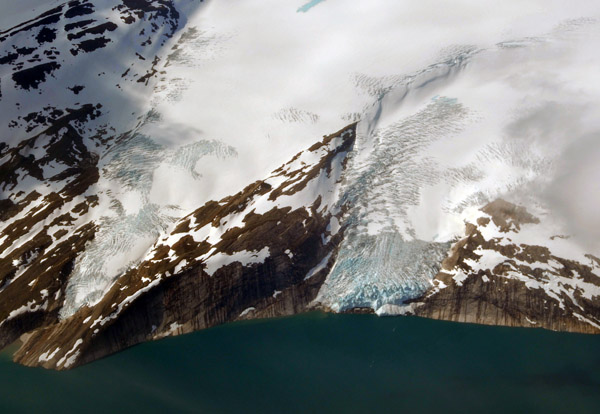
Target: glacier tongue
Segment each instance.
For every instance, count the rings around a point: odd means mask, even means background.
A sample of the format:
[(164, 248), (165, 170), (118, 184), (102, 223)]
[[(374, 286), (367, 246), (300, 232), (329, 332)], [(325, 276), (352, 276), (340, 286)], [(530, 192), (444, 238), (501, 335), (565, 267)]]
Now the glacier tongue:
[(156, 120), (144, 123), (135, 131), (124, 135), (105, 155), (99, 186), (105, 190), (105, 204), (110, 204), (110, 211), (99, 218), (100, 230), (95, 238), (77, 259), (66, 290), (65, 303), (59, 314), (66, 319), (84, 305), (93, 305), (100, 301), (115, 280), (129, 267), (137, 264), (161, 234), (165, 233), (171, 224), (184, 215), (185, 210), (176, 205), (160, 203), (152, 195), (152, 191), (160, 193), (161, 198), (167, 190), (162, 183), (155, 182), (156, 172), (162, 165), (167, 167), (172, 178), (179, 169), (179, 176), (188, 177), (192, 183), (197, 183), (202, 177), (194, 170), (198, 160), (213, 157), (223, 161), (237, 155), (235, 149), (215, 140), (197, 140), (185, 145), (166, 147), (154, 141), (160, 139), (159, 131), (151, 129)]
[(362, 234), (350, 236), (340, 249), (335, 265), (323, 286), (316, 301), (327, 305), (336, 312), (342, 312), (354, 308), (371, 308), (376, 310), (387, 304), (401, 305), (405, 300), (418, 297), (431, 287), (431, 280), (439, 272), (439, 265), (444, 258), (450, 246), (450, 243), (427, 242), (419, 240), (406, 240), (397, 232), (383, 232), (376, 235)]
[(417, 113), (363, 137), (362, 145), (351, 159), (341, 203), (350, 206), (345, 218), (346, 232), (336, 262), (319, 295), (317, 301), (336, 311), (342, 311), (357, 307), (368, 307), (375, 310), (387, 304), (400, 304), (405, 300), (421, 296), (431, 285), (431, 280), (437, 273), (450, 245), (449, 240), (419, 239), (414, 226), (419, 226), (418, 218), (411, 217), (410, 207), (418, 206), (421, 202), (420, 195), (423, 187), (443, 181), (446, 175), (439, 165), (427, 157), (427, 149), (431, 143), (441, 139), (449, 139), (460, 130), (463, 123), (468, 122), (468, 112), (462, 105), (451, 99), (436, 97)]
[(115, 217), (102, 217), (100, 221), (100, 230), (94, 239), (77, 259), (66, 289), (66, 296), (64, 305), (60, 312), (62, 318), (69, 317), (84, 305), (93, 305), (99, 301), (116, 278), (126, 270), (127, 266), (135, 264), (138, 260), (155, 241), (158, 236), (167, 229), (169, 224), (175, 221), (176, 217), (170, 216), (161, 210), (159, 206), (152, 204), (146, 204), (138, 212), (126, 215), (122, 214)]

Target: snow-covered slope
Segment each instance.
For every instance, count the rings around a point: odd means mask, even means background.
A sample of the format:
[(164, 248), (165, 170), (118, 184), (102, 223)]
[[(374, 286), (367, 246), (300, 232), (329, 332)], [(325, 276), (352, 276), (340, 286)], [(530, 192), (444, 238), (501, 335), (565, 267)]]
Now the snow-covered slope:
[[(134, 343), (200, 328), (238, 318), (292, 313), (313, 307), (339, 312), (415, 313), (435, 317), (488, 323), (527, 324), (523, 318), (471, 314), (472, 301), (491, 301), (469, 282), (483, 275), (519, 281), (520, 296), (506, 296), (501, 308), (553, 329), (594, 331), (598, 319), (597, 294), (600, 219), (597, 213), (600, 145), (600, 89), (595, 68), (600, 67), (600, 5), (584, 0), (565, 3), (557, 0), (452, 2), (375, 0), (353, 4), (336, 0), (304, 2), (295, 0), (235, 1), (165, 0), (29, 1), (4, 7), (0, 26), (0, 229), (0, 347), (37, 328), (20, 361), (65, 369)], [(528, 225), (501, 243), (548, 248), (552, 257), (544, 273), (509, 256), (480, 255), (474, 246), (463, 267), (443, 268), (463, 240), (474, 237), (464, 222), (479, 225), (488, 250), (490, 228), (478, 223), (484, 207), (500, 199), (525, 208), (544, 225)], [(556, 301), (561, 323), (543, 319), (544, 307), (526, 310), (521, 297)], [(571, 270), (550, 270), (557, 259), (585, 269), (585, 285)], [(277, 214), (274, 228), (252, 220)], [(462, 268), (464, 284), (443, 282)], [(508, 261), (519, 269), (506, 273), (496, 264)], [(459, 297), (475, 296), (462, 310)], [(212, 292), (210, 298), (199, 293), (200, 287)]]

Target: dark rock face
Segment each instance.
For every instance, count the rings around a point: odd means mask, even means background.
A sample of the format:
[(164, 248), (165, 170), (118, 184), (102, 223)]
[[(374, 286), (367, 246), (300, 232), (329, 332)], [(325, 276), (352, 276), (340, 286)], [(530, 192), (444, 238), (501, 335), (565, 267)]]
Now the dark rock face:
[[(97, 305), (82, 308), (67, 320), (55, 322), (35, 331), (14, 357), (21, 364), (60, 369), (67, 369), (93, 360), (140, 342), (193, 331), (242, 318), (286, 315), (304, 311), (317, 294), (335, 257), (336, 248), (343, 236), (343, 231), (330, 235), (328, 229), (331, 218), (341, 211), (327, 194), (340, 183), (347, 156), (353, 145), (355, 137), (355, 125), (351, 125), (301, 153), (273, 173), (268, 179), (251, 184), (239, 193), (218, 202), (211, 201), (177, 223), (171, 235), (158, 241), (142, 263), (122, 275)], [(322, 193), (308, 184), (325, 180), (330, 183)], [(325, 243), (323, 235), (332, 236)], [(22, 325), (18, 331), (31, 327)]]
[(15, 72), (12, 76), (12, 78), (17, 85), (22, 88), (28, 90), (33, 88), (34, 89), (38, 87), (40, 83), (45, 82), (47, 76), (57, 69), (59, 69), (61, 65), (55, 62), (49, 62)]
[[(540, 327), (554, 330), (590, 333), (600, 333), (600, 259), (587, 254), (588, 264), (556, 256), (549, 247), (514, 242), (524, 224), (539, 225), (540, 221), (522, 208), (499, 199), (482, 208), (483, 215), (477, 221), (466, 225), (466, 237), (455, 244), (433, 283), (434, 287), (425, 295), (413, 303), (413, 314), (431, 318), (494, 325)], [(484, 238), (484, 231), (490, 232), (496, 236)]]

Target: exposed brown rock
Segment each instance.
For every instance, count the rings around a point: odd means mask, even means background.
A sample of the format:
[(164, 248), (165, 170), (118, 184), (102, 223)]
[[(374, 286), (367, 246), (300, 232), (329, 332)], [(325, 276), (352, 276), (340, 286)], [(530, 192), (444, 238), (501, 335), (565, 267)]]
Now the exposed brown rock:
[(539, 219), (528, 213), (524, 207), (518, 206), (501, 199), (497, 199), (483, 207), (482, 211), (491, 216), (495, 224), (499, 227), (502, 232), (506, 232), (510, 230), (512, 225), (518, 230), (520, 229), (520, 225), (530, 223), (539, 223)]
[[(483, 217), (477, 220), (478, 225), (466, 223), (466, 237), (454, 244), (448, 257), (442, 264), (442, 269), (433, 282), (434, 287), (421, 298), (414, 300), (413, 314), (430, 318), (493, 325), (540, 327), (555, 330), (588, 333), (600, 333), (600, 296), (593, 296), (591, 300), (585, 297), (578, 288), (571, 289), (574, 300), (563, 291), (551, 295), (540, 286), (555, 276), (573, 280), (578, 277), (585, 282), (600, 287), (600, 278), (591, 267), (574, 261), (554, 256), (546, 246), (516, 245), (499, 239), (485, 240), (479, 229), (490, 224), (490, 219)], [(482, 211), (491, 216), (491, 220), (501, 232), (518, 231), (524, 223), (536, 224), (540, 221), (522, 208), (502, 200), (498, 200), (484, 207)], [(479, 261), (478, 249), (490, 250), (500, 253), (506, 259), (494, 268), (474, 271), (466, 261)], [(463, 271), (466, 277), (459, 283), (453, 279), (453, 271)], [(553, 271), (543, 270), (537, 265), (546, 265), (552, 261)]]

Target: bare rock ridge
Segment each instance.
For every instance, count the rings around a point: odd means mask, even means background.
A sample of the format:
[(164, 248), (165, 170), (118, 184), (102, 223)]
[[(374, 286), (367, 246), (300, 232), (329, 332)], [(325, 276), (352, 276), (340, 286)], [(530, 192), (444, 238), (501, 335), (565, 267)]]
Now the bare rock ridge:
[(520, 237), (525, 226), (536, 227), (541, 225), (540, 220), (530, 214), (523, 208), (502, 200), (497, 200), (481, 208), (481, 216), (473, 223), (466, 223), (465, 237), (453, 245), (450, 254), (442, 264), (442, 269), (434, 279), (432, 289), (409, 306), (415, 315), (438, 319), (494, 325), (541, 327), (554, 330), (589, 333), (600, 333), (600, 259), (591, 255), (585, 255), (586, 263), (561, 256), (552, 250), (551, 241), (562, 236), (553, 236), (538, 245), (528, 243)]
[(343, 228), (333, 233), (330, 229), (330, 221), (342, 213), (343, 206), (338, 206), (336, 190), (341, 181), (347, 158), (355, 139), (354, 123), (300, 153), (265, 180), (256, 182), (231, 197), (208, 203), (181, 220), (170, 235), (158, 241), (140, 265), (122, 275), (97, 305), (82, 308), (70, 318), (52, 323), (35, 331), (15, 355), (15, 361), (27, 365), (61, 369), (71, 368), (94, 360), (140, 342), (193, 331), (242, 318), (287, 315), (304, 311), (317, 294), (335, 257), (335, 248), (343, 236)]

